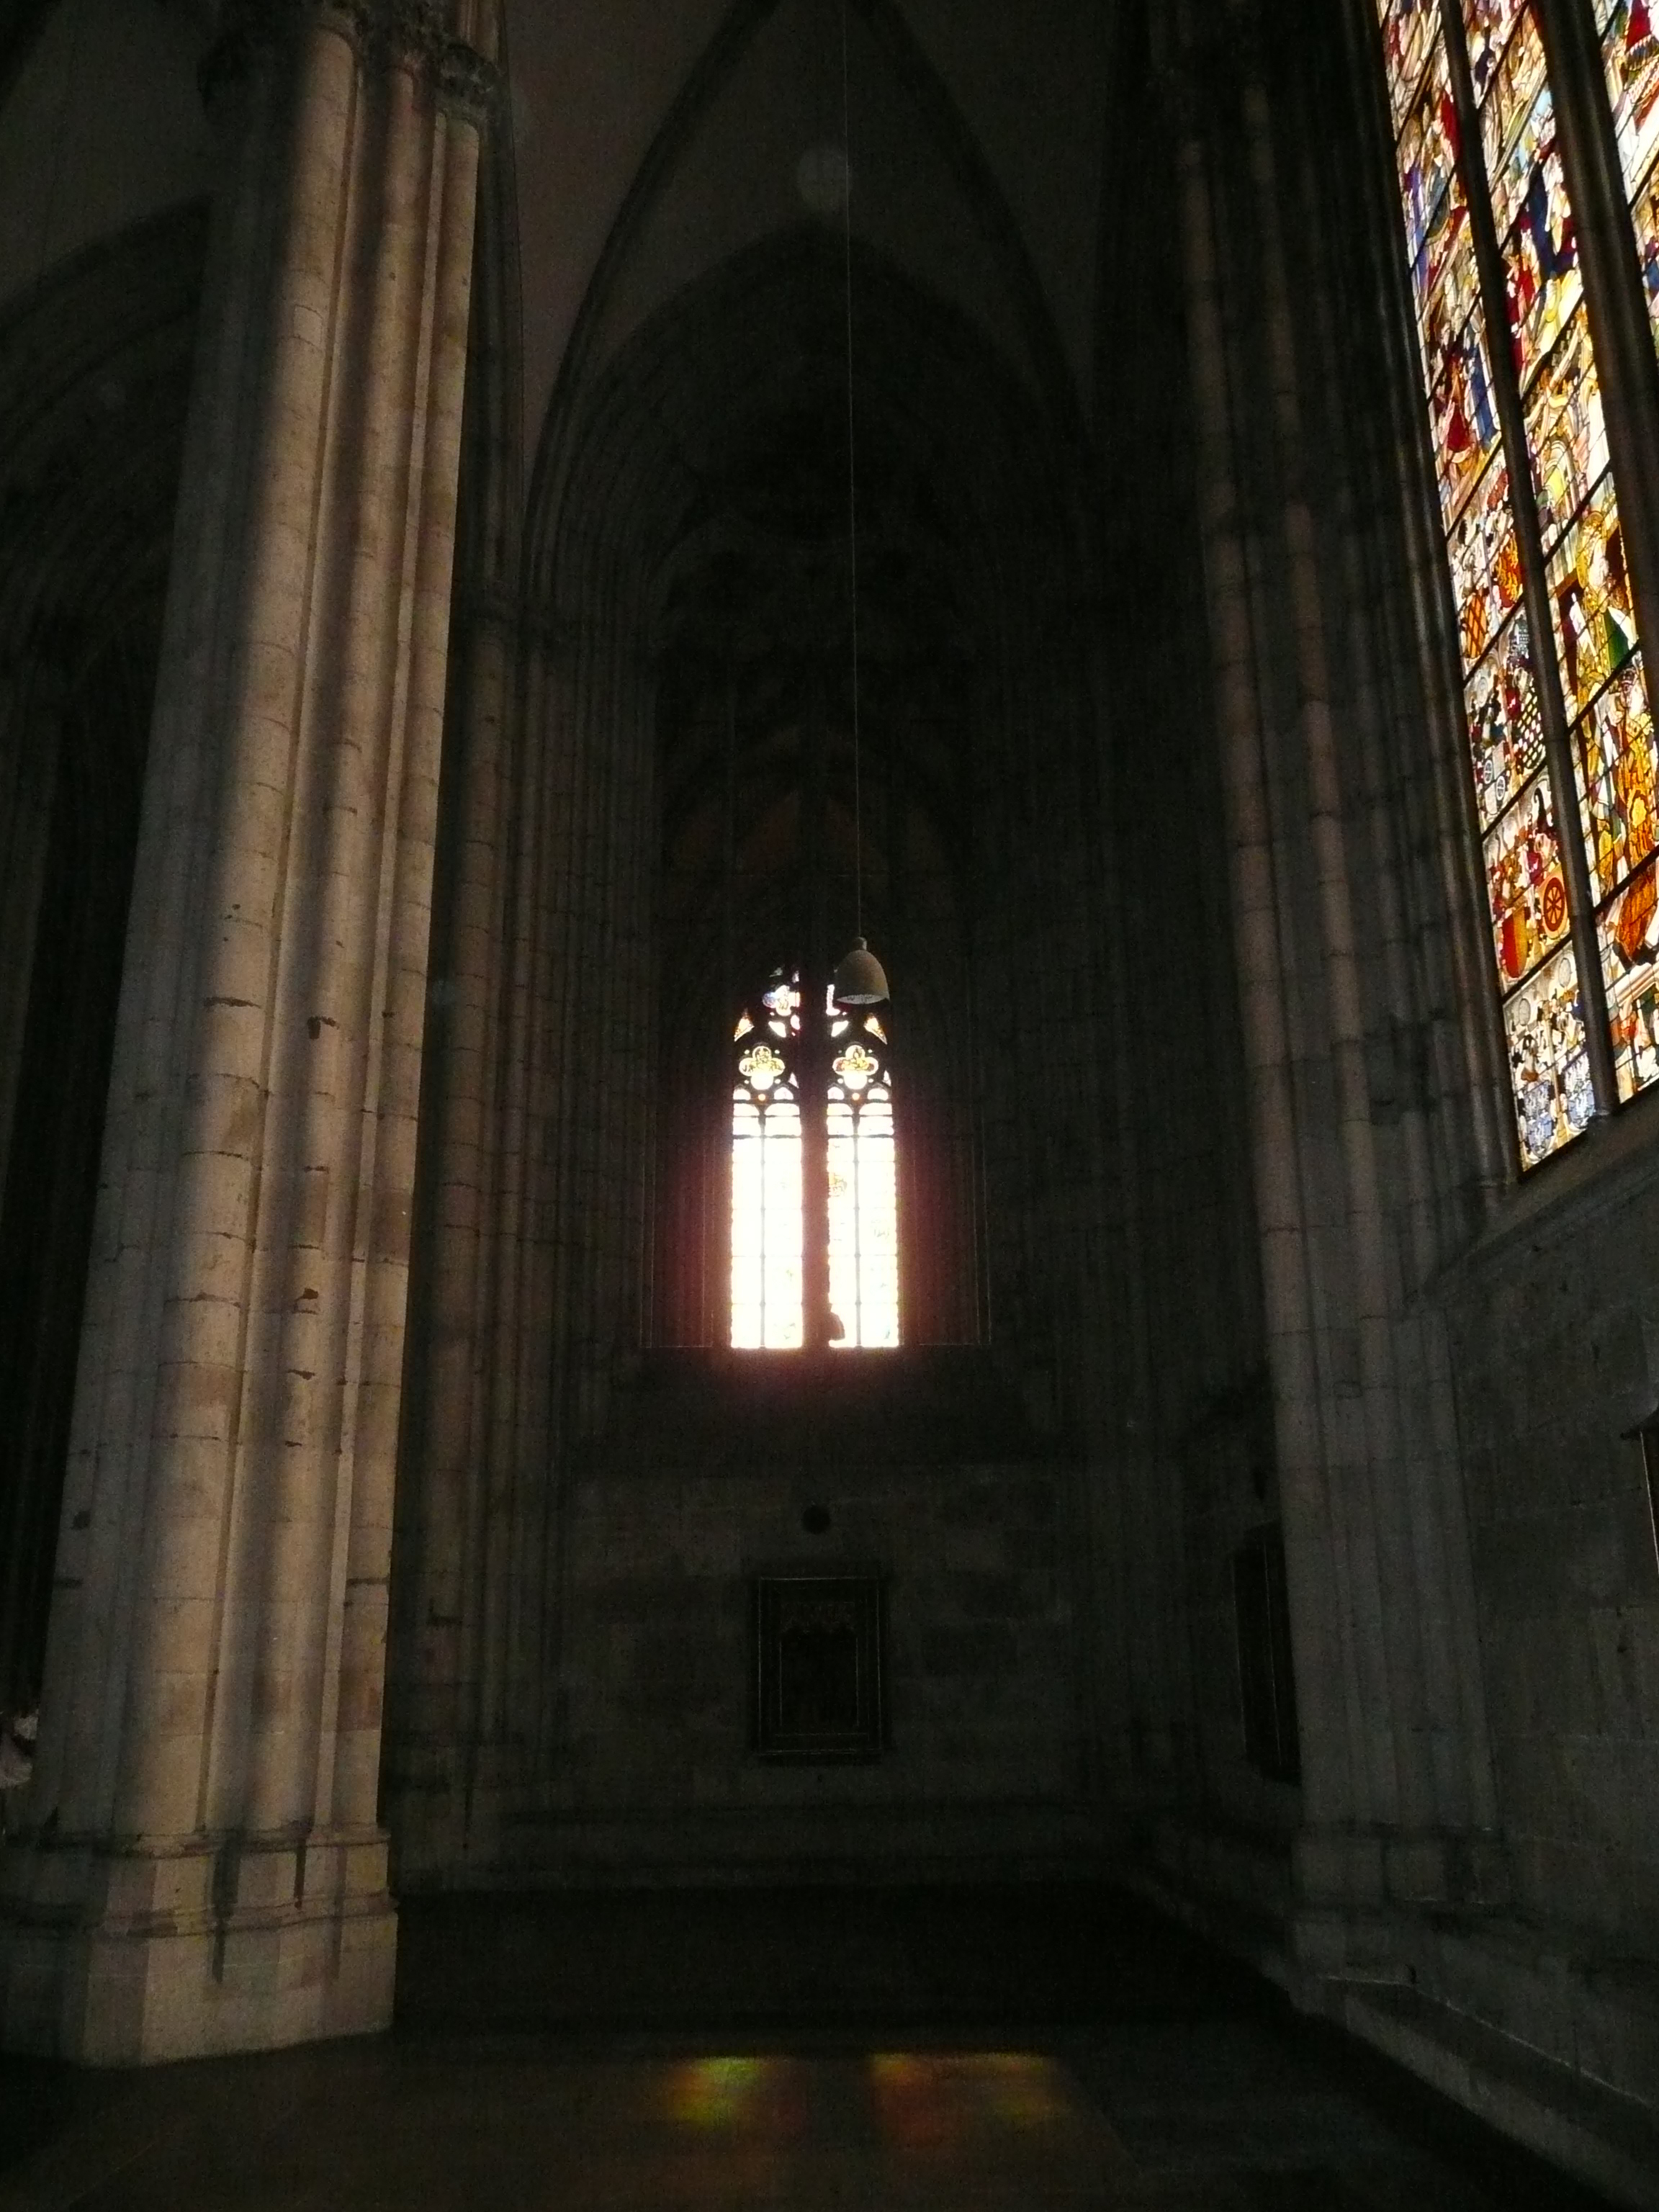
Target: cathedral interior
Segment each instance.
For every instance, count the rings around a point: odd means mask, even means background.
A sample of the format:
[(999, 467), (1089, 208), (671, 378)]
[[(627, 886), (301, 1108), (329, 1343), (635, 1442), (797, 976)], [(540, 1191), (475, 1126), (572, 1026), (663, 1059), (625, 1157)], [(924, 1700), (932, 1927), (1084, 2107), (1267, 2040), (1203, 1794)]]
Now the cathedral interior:
[[(1659, 2205), (1659, 775), (1643, 640), (1659, 622), (1659, 40), (1642, 0), (0, 0), (0, 2124), (35, 2204), (476, 2203), (404, 2170), (434, 2112), (488, 2112), (502, 2202), (559, 2167), (568, 2204)], [(336, 2181), (229, 2181), (234, 2142), (280, 2109)]]

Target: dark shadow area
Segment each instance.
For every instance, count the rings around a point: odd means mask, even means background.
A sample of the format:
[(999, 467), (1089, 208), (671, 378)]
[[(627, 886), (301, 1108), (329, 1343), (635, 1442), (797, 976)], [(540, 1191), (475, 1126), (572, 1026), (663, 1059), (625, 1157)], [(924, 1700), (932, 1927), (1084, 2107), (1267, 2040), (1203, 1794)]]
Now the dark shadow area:
[(1100, 1883), (578, 1893), (415, 1899), (404, 1905), (398, 2027), (390, 2038), (103, 2075), (37, 2062), (0, 2060), (0, 2167), (26, 2167), (0, 2201), (131, 2212), (176, 2204), (265, 2212), (398, 2204), (406, 2212), (547, 2202), (587, 2212), (698, 2212), (718, 2206), (914, 2208), (915, 2212), (1156, 2206), (1182, 2212), (1589, 2212), (1601, 2202), (1341, 2033), (1297, 2016), (1269, 1984), (1132, 1895)]
[(397, 2013), (402, 2031), (646, 2028), (695, 2032), (875, 2025), (1009, 2029), (1103, 2020), (1226, 2018), (1261, 2009), (1264, 1988), (1254, 1976), (1124, 1892), (1080, 1882), (880, 1887), (765, 1887), (569, 1892), (412, 1898), (402, 1905)]

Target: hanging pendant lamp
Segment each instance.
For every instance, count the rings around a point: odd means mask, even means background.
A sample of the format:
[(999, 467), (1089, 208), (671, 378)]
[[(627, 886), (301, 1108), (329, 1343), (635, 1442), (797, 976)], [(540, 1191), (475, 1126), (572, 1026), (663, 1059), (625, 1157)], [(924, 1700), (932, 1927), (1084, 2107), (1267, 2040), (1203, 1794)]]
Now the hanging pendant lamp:
[(890, 996), (888, 981), (881, 963), (869, 950), (865, 938), (860, 934), (835, 969), (832, 994), (838, 1006), (863, 1007), (885, 1003)]
[(862, 928), (861, 748), (860, 744), (856, 457), (854, 372), (853, 274), (851, 208), (852, 180), (848, 19), (846, 0), (842, 0), (840, 15), (844, 167), (843, 218), (846, 385), (848, 469), (848, 537), (851, 630), (851, 712), (854, 778), (855, 925), (859, 934), (835, 970), (831, 993), (836, 1006), (864, 1008), (886, 1002), (890, 995), (887, 977), (879, 960), (870, 951)]

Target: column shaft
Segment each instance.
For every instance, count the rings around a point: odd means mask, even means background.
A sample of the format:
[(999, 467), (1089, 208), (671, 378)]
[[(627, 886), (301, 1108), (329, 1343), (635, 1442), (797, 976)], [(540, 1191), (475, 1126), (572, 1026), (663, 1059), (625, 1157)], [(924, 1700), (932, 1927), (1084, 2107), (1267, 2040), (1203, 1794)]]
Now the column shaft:
[(119, 2062), (379, 2027), (389, 2017), (394, 1923), (375, 1812), (389, 1553), (480, 118), (451, 108), (447, 90), (471, 55), (421, 17), (272, 9), (235, 50), (243, 78), (227, 92), (227, 178), (210, 270), (124, 987), (29, 1842), (9, 1869), (6, 2033), (22, 2045)]

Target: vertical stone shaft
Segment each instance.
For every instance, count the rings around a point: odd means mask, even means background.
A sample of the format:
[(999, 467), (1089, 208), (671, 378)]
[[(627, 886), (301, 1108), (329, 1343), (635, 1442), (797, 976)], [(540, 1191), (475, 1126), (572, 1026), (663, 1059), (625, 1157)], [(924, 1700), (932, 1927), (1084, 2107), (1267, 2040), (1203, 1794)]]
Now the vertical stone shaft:
[(34, 1844), (13, 1875), (8, 2030), (15, 2040), (97, 2058), (136, 2060), (374, 2027), (389, 2017), (393, 1924), (375, 1811), (391, 1516), (477, 155), (477, 117), (450, 111), (445, 89), (475, 58), (430, 27), (303, 8), (275, 13), (240, 85), (206, 301), (134, 899), (136, 955), (125, 979), (32, 1816)]
[[(1319, 941), (1343, 1173), (1346, 1242), (1358, 1353), (1359, 1414), (1340, 1499), (1352, 1570), (1346, 1609), (1358, 1633), (1372, 1639), (1387, 1663), (1389, 1698), (1371, 1722), (1370, 1782), (1373, 1817), (1416, 1831), (1468, 1824), (1478, 1806), (1490, 1806), (1484, 1715), (1477, 1671), (1471, 1677), (1452, 1624), (1468, 1606), (1468, 1570), (1455, 1471), (1422, 1449), (1407, 1413), (1412, 1397), (1399, 1364), (1402, 1288), (1389, 1206), (1407, 1204), (1407, 1190), (1383, 1197), (1367, 1066), (1366, 991), (1349, 848), (1348, 800), (1339, 770), (1336, 724), (1314, 515), (1303, 481), (1306, 439), (1288, 283), (1280, 195), (1265, 88), (1254, 75), (1244, 88), (1243, 110), (1259, 230), (1276, 441), (1285, 483), (1285, 593), (1292, 618), (1320, 931)], [(1449, 1742), (1469, 1747), (1462, 1768), (1436, 1755)]]
[(1192, 384), (1200, 447), (1199, 500), (1218, 714), (1257, 1211), (1260, 1225), (1264, 1304), (1272, 1362), (1288, 1573), (1297, 1598), (1293, 1624), (1303, 1748), (1304, 1802), (1308, 1820), (1323, 1825), (1352, 1818), (1358, 1796), (1345, 1748), (1358, 1731), (1358, 1688), (1337, 1624), (1312, 1306), (1310, 1293), (1290, 1040), (1286, 1032), (1273, 836), (1265, 786), (1251, 610), (1239, 494), (1231, 458), (1233, 408), (1210, 182), (1201, 138), (1191, 125), (1183, 132), (1179, 153)]
[[(1243, 1016), (1251, 1085), (1252, 1138), (1303, 1739), (1304, 1824), (1297, 1850), (1307, 1962), (1334, 1939), (1327, 1907), (1379, 1908), (1386, 1895), (1440, 1896), (1451, 1875), (1450, 1833), (1491, 1826), (1494, 1803), (1442, 1344), (1409, 1304), (1413, 1209), (1428, 1204), (1410, 1142), (1378, 1139), (1369, 1063), (1375, 996), (1389, 985), (1388, 952), (1364, 934), (1378, 919), (1364, 905), (1353, 843), (1363, 830), (1364, 777), (1349, 783), (1363, 750), (1365, 690), (1336, 685), (1322, 568), (1328, 551), (1307, 479), (1309, 441), (1273, 122), (1261, 82), (1247, 59), (1237, 100), (1239, 210), (1255, 241), (1247, 339), (1231, 327), (1206, 139), (1194, 121), (1182, 156), (1193, 386), (1200, 438), (1204, 546), (1218, 681)], [(1247, 418), (1263, 489), (1249, 506), (1237, 480)], [(1249, 40), (1227, 42), (1230, 65)]]

